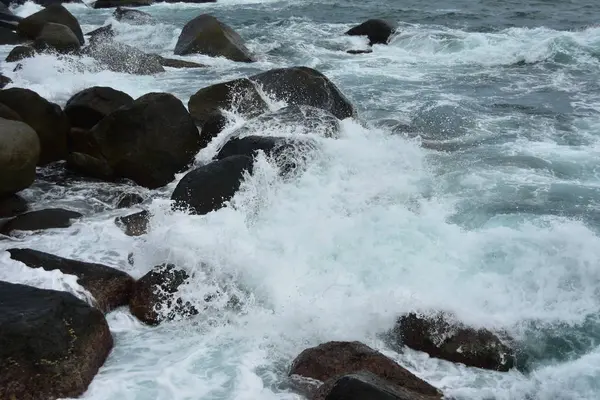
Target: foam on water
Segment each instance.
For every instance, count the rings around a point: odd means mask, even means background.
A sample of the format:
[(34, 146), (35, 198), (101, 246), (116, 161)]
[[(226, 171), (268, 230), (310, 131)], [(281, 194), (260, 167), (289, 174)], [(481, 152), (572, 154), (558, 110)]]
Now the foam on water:
[[(113, 351), (83, 399), (300, 399), (284, 382), (290, 362), (304, 348), (331, 340), (360, 340), (379, 349), (456, 399), (596, 399), (600, 390), (600, 349), (596, 341), (600, 300), (600, 237), (589, 217), (598, 206), (598, 113), (600, 100), (588, 71), (599, 71), (600, 30), (596, 26), (573, 32), (539, 28), (512, 28), (486, 33), (407, 23), (388, 46), (374, 46), (372, 54), (351, 56), (344, 51), (351, 48), (366, 48), (366, 39), (340, 35), (351, 23), (314, 23), (310, 17), (294, 17), (236, 26), (261, 60), (249, 66), (203, 56), (184, 57), (210, 66), (206, 69), (174, 70), (148, 77), (99, 70), (93, 60), (43, 55), (21, 61), (22, 69), (13, 72), (16, 63), (4, 63), (0, 68), (18, 86), (27, 87), (62, 105), (76, 92), (92, 85), (111, 86), (136, 97), (151, 91), (171, 91), (184, 102), (200, 87), (275, 67), (301, 64), (321, 69), (358, 105), (362, 121), (344, 120), (339, 140), (307, 135), (319, 144), (300, 173), (282, 179), (273, 161), (262, 155), (228, 207), (202, 217), (171, 211), (167, 198), (183, 174), (161, 190), (143, 192), (155, 198), (148, 206), (154, 215), (147, 236), (126, 237), (113, 222), (114, 217), (138, 210), (115, 210), (112, 201), (127, 185), (81, 182), (57, 185), (51, 180), (23, 192), (38, 207), (57, 204), (79, 209), (87, 216), (72, 227), (0, 241), (0, 248), (29, 247), (72, 258), (115, 266), (139, 278), (157, 264), (172, 262), (193, 275), (182, 296), (203, 311), (197, 317), (149, 329), (123, 309), (107, 315), (116, 343)], [(449, 310), (471, 326), (507, 330), (530, 356), (524, 372), (495, 373), (451, 364), (408, 349), (391, 349), (381, 334), (389, 330), (400, 313), (415, 310)], [(155, 4), (146, 10), (161, 21), (158, 25), (130, 25), (112, 20), (111, 10), (92, 10), (83, 5), (66, 5), (82, 22), (85, 32), (112, 22), (118, 40), (148, 52), (170, 55), (190, 9), (228, 14), (236, 22), (236, 9), (245, 7), (253, 13), (299, 6), (300, 2), (230, 1), (213, 4)], [(68, 291), (84, 299), (88, 296), (71, 275), (29, 269), (0, 252), (0, 279)], [(198, 165), (208, 161), (244, 119), (233, 112), (229, 126), (195, 158)], [(409, 138), (373, 123), (382, 117), (406, 120), (427, 130)], [(422, 144), (454, 144), (448, 153), (422, 148)], [(23, 17), (40, 9), (28, 2), (14, 10)], [(577, 338), (554, 352), (550, 338)], [(287, 133), (258, 126), (260, 134), (278, 136)], [(522, 207), (539, 205), (543, 211), (537, 214)], [(562, 214), (548, 208), (563, 201)], [(285, 105), (268, 100), (272, 111)], [(5, 57), (11, 47), (2, 45), (0, 57)], [(221, 293), (209, 304), (205, 297)], [(549, 92), (541, 103), (536, 94)], [(135, 264), (126, 262), (131, 251)]]

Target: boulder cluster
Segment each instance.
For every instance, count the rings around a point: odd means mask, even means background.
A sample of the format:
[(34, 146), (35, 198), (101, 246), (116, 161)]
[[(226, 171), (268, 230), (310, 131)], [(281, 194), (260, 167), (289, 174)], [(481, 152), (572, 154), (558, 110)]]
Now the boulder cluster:
[[(29, 211), (27, 203), (17, 194), (36, 181), (36, 168), (54, 163), (80, 176), (112, 182), (125, 180), (149, 189), (161, 188), (173, 182), (177, 173), (186, 172), (171, 193), (172, 208), (201, 216), (226, 206), (239, 189), (244, 177), (253, 173), (254, 158), (260, 152), (275, 160), (283, 175), (301, 167), (298, 160), (319, 146), (306, 132), (334, 140), (340, 133), (340, 120), (357, 116), (356, 108), (334, 83), (315, 68), (296, 67), (272, 69), (258, 74), (201, 88), (190, 98), (187, 107), (174, 95), (157, 91), (134, 98), (114, 88), (93, 86), (73, 94), (63, 108), (27, 88), (11, 87), (8, 78), (1, 80), (0, 104), (0, 237), (41, 230), (66, 228), (84, 216), (77, 212), (56, 208)], [(61, 257), (31, 249), (14, 247), (7, 250), (11, 259), (25, 266), (73, 275), (93, 299), (87, 302), (65, 292), (42, 289), (0, 281), (0, 399), (51, 399), (81, 396), (115, 345), (104, 314), (125, 306), (143, 323), (153, 326), (176, 319), (192, 318), (204, 311), (184, 300), (180, 291), (190, 280), (189, 272), (168, 263), (157, 265), (137, 281), (126, 273), (109, 266)], [(290, 381), (311, 381), (302, 388), (304, 395), (316, 400), (392, 399), (415, 400), (442, 399), (442, 392), (379, 352), (360, 342), (329, 342), (304, 350), (290, 366)], [(6, 7), (0, 9), (0, 43), (18, 44), (6, 59), (12, 63), (43, 52), (92, 56), (111, 70), (140, 74), (161, 73), (165, 67), (203, 67), (196, 64), (145, 53), (114, 41), (110, 25), (84, 35), (76, 18), (58, 2), (43, 0), (44, 9), (26, 18), (14, 17)], [(395, 342), (451, 362), (498, 371), (507, 371), (515, 366), (515, 353), (507, 336), (463, 325), (451, 315), (444, 312), (421, 314), (415, 312), (402, 315), (388, 334)], [(236, 32), (212, 16), (203, 13), (186, 24), (174, 50), (176, 55), (199, 53), (227, 58), (237, 62), (252, 62), (256, 59)], [(250, 121), (232, 133), (209, 162), (194, 167), (195, 156), (218, 136), (227, 124), (227, 110), (235, 110)], [(139, 10), (123, 8), (149, 5), (151, 0), (98, 0), (93, 8), (117, 7), (114, 18), (132, 23), (152, 23), (153, 17)], [(371, 45), (386, 43), (397, 28), (383, 20), (370, 20), (348, 31), (348, 35), (367, 36)], [(147, 210), (117, 218), (115, 222), (127, 236), (141, 236), (149, 230), (152, 216)], [(274, 127), (297, 126), (297, 135), (261, 136), (255, 127), (268, 124)], [(117, 207), (129, 207), (144, 201), (139, 195), (124, 194)], [(288, 104), (285, 108), (270, 110), (265, 95)]]

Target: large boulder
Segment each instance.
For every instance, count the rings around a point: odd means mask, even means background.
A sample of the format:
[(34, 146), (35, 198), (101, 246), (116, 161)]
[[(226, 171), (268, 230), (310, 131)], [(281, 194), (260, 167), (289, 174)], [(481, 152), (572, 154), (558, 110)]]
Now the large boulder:
[(113, 16), (116, 20), (125, 22), (136, 25), (146, 24), (150, 24), (156, 22), (154, 18), (149, 14), (145, 12), (137, 10), (117, 7), (113, 14)]
[(121, 107), (104, 118), (89, 133), (94, 146), (92, 157), (105, 162), (115, 178), (126, 178), (148, 188), (157, 188), (165, 185), (174, 179), (174, 174), (184, 170), (193, 160), (200, 148), (198, 130), (189, 114), (180, 100), (168, 93), (149, 93), (133, 101), (133, 105)]
[(202, 14), (187, 23), (184, 27), (178, 39), (174, 52), (177, 55), (184, 55), (198, 53), (214, 57), (224, 57), (234, 61), (247, 62), (255, 61), (250, 52), (245, 46), (242, 38), (228, 26), (211, 15), (206, 14)]
[(221, 208), (235, 195), (241, 184), (245, 172), (251, 173), (253, 168), (253, 161), (251, 157), (236, 155), (213, 162), (195, 169), (186, 174), (177, 185), (171, 197), (174, 202), (174, 207), (187, 210), (191, 213), (202, 215)]
[(97, 35), (95, 40), (90, 40), (90, 45), (83, 49), (83, 54), (90, 56), (100, 63), (103, 67), (112, 71), (141, 75), (151, 75), (165, 71), (157, 58), (125, 44), (110, 40), (105, 40), (109, 37), (104, 34)]
[(212, 118), (221, 114), (221, 110), (234, 111), (246, 117), (255, 117), (268, 110), (268, 106), (259, 93), (255, 85), (249, 79), (244, 78), (220, 83), (201, 89), (191, 96), (188, 105), (190, 113), (199, 126), (203, 126), (205, 122)]
[(16, 33), (13, 29), (5, 26), (0, 26), (0, 45), (14, 45), (23, 43), (27, 41), (27, 38), (25, 38)]
[(79, 23), (75, 17), (63, 6), (60, 4), (52, 4), (20, 21), (18, 25), (18, 32), (23, 36), (33, 40), (37, 39), (46, 24), (51, 23), (60, 24), (68, 27), (75, 34), (81, 46), (85, 43), (83, 33)]
[(79, 40), (70, 28), (64, 25), (53, 23), (46, 23), (37, 37), (34, 42), (34, 48), (39, 51), (48, 50), (55, 50), (61, 53), (67, 53), (72, 52), (80, 48), (80, 44)]
[(27, 211), (28, 207), (26, 200), (19, 196), (15, 195), (11, 195), (11, 196), (0, 198), (0, 219), (5, 218), (11, 218)]
[(108, 325), (102, 313), (71, 294), (59, 291), (40, 289), (24, 285), (0, 281), (0, 399), (21, 399), (26, 400), (68, 398), (77, 397), (83, 394), (112, 349), (113, 341)]
[(150, 213), (146, 210), (120, 217), (115, 218), (115, 224), (122, 229), (125, 234), (129, 236), (140, 236), (147, 233), (149, 223)]
[(293, 361), (290, 371), (290, 375), (313, 379), (323, 382), (346, 375), (363, 371), (369, 372), (389, 382), (391, 386), (406, 390), (435, 399), (441, 399), (441, 393), (438, 389), (419, 378), (392, 360), (381, 353), (360, 342), (328, 342), (305, 350)]
[(364, 371), (354, 373), (342, 376), (337, 378), (333, 378), (323, 384), (312, 397), (312, 400), (363, 400), (367, 399), (372, 400), (437, 400), (441, 399), (441, 395), (424, 395), (402, 387), (392, 385), (385, 380), (370, 372)]
[(340, 129), (339, 120), (329, 112), (325, 110), (305, 105), (291, 105), (275, 111), (265, 113), (249, 121), (235, 131), (236, 135), (240, 136), (260, 134), (264, 132), (275, 132), (279, 134), (299, 135), (312, 134), (329, 138), (334, 138), (338, 137)]
[(343, 119), (356, 116), (356, 111), (354, 107), (341, 91), (322, 73), (309, 67), (291, 67), (270, 70), (250, 77), (252, 81), (260, 85), (266, 94), (274, 97), (278, 100), (282, 100), (291, 105), (307, 105), (328, 111), (339, 119)]
[(8, 120), (18, 121), (22, 121), (22, 118), (13, 110), (7, 106), (1, 103), (0, 104), (0, 118), (2, 118)]
[(113, 89), (109, 87), (94, 86), (81, 91), (72, 96), (67, 102), (64, 111), (68, 118), (72, 127), (90, 129), (106, 116), (123, 106), (129, 106), (133, 104), (134, 100), (131, 96), (121, 91)]
[(95, 306), (105, 313), (109, 312), (118, 307), (127, 305), (131, 296), (134, 280), (126, 273), (104, 265), (73, 260), (60, 257), (39, 251), (30, 249), (9, 249), (8, 251), (12, 259), (23, 263), (31, 268), (41, 268), (47, 271), (58, 270), (65, 274), (74, 275), (78, 277), (78, 283), (92, 294), (95, 300)]
[(48, 101), (29, 89), (19, 88), (10, 88), (8, 89), (0, 90), (0, 102), (16, 112), (22, 119), (22, 121), (26, 123), (35, 130), (39, 138), (41, 149), (38, 165), (45, 165), (51, 162), (65, 159), (67, 152), (67, 136), (70, 128), (68, 119), (62, 110), (59, 105)]
[(55, 208), (28, 212), (20, 215), (0, 225), (0, 234), (9, 235), (14, 231), (34, 231), (59, 228), (66, 228), (72, 226), (72, 220), (82, 217), (82, 214), (73, 211)]
[(346, 32), (346, 35), (355, 36), (367, 36), (371, 45), (376, 44), (387, 44), (390, 36), (394, 34), (397, 28), (397, 25), (389, 21), (378, 19), (370, 19), (357, 26), (352, 28)]
[(0, 88), (3, 88), (9, 84), (12, 83), (12, 80), (9, 78), (1, 74), (0, 75)]
[(167, 58), (161, 56), (156, 54), (151, 54), (151, 56), (155, 57), (158, 61), (163, 67), (178, 68), (178, 69), (183, 68), (205, 68), (206, 65), (201, 64), (184, 60)]
[(149, 6), (155, 1), (151, 0), (98, 0), (93, 3), (93, 8), (98, 9), (102, 8), (125, 7), (134, 7)]
[(25, 45), (25, 46), (21, 45), (13, 48), (8, 55), (5, 62), (15, 62), (20, 61), (27, 58), (31, 58), (36, 55), (36, 51), (33, 47)]
[(110, 40), (115, 36), (115, 32), (112, 28), (112, 24), (111, 24), (95, 29), (85, 34), (90, 37), (90, 42), (106, 41)]
[(36, 173), (36, 167), (40, 153), (40, 145), (38, 137), (34, 130), (29, 126), (22, 122), (0, 118), (0, 198), (14, 194), (30, 186), (35, 179)]
[(188, 302), (184, 302), (178, 294), (179, 288), (187, 282), (189, 276), (184, 270), (178, 269), (173, 264), (164, 264), (154, 268), (135, 283), (133, 296), (130, 301), (130, 309), (131, 313), (144, 323), (151, 325), (157, 325), (163, 321), (170, 320), (192, 316), (198, 314), (198, 310)]
[(479, 368), (500, 371), (507, 371), (515, 365), (515, 351), (504, 344), (498, 336), (485, 329), (475, 329), (467, 327), (455, 320), (454, 316), (444, 313), (437, 313), (431, 316), (420, 315), (416, 313), (410, 313), (399, 318), (393, 332), (399, 342), (413, 349), (425, 352), (434, 357)]

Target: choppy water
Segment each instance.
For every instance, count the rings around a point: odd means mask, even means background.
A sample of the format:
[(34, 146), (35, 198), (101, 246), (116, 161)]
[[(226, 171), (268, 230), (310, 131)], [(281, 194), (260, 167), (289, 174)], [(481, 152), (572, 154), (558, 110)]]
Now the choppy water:
[[(202, 12), (210, 12), (238, 30), (260, 61), (250, 65), (199, 56), (185, 58), (211, 66), (201, 70), (172, 70), (149, 78), (96, 70), (91, 60), (83, 60), (85, 67), (47, 55), (23, 61), (23, 69), (13, 73), (14, 64), (4, 63), (0, 69), (16, 83), (62, 105), (73, 93), (92, 85), (109, 85), (136, 97), (153, 90), (175, 93), (185, 103), (195, 91), (209, 84), (283, 66), (304, 65), (316, 68), (332, 79), (358, 107), (361, 121), (345, 120), (340, 140), (316, 138), (323, 145), (302, 176), (283, 182), (272, 164), (262, 157), (230, 207), (203, 217), (170, 213), (166, 199), (177, 182), (157, 191), (133, 189), (148, 198), (147, 206), (156, 213), (149, 235), (137, 238), (126, 237), (113, 223), (113, 217), (133, 210), (114, 210), (114, 202), (123, 185), (91, 183), (63, 176), (59, 168), (40, 171), (44, 177), (24, 194), (38, 208), (50, 205), (71, 207), (87, 216), (71, 228), (0, 242), (0, 248), (28, 246), (63, 256), (115, 265), (138, 278), (155, 265), (169, 260), (196, 273), (185, 294), (191, 301), (202, 305), (204, 295), (217, 289), (244, 300), (243, 312), (227, 310), (227, 295), (196, 318), (152, 328), (143, 326), (122, 309), (108, 315), (117, 346), (85, 395), (84, 399), (300, 399), (286, 387), (284, 378), (291, 360), (304, 348), (331, 340), (360, 340), (378, 348), (448, 394), (459, 399), (598, 399), (600, 395), (600, 100), (600, 7), (595, 0), (557, 1), (392, 1), (223, 0), (216, 4), (159, 4), (144, 9), (161, 21), (155, 25), (133, 26), (111, 20), (111, 10), (93, 10), (82, 5), (67, 6), (81, 21), (84, 33), (111, 21), (120, 41), (147, 51), (170, 55), (185, 22)], [(398, 353), (387, 346), (380, 336), (401, 312), (428, 307), (453, 311), (468, 324), (506, 330), (521, 343), (522, 372), (496, 373), (458, 366), (406, 349)], [(401, 29), (388, 46), (376, 46), (371, 54), (350, 56), (344, 50), (366, 48), (365, 39), (341, 35), (347, 28), (371, 16), (396, 19)], [(0, 252), (0, 279), (68, 290), (84, 296), (72, 276), (27, 269)], [(213, 156), (218, 141), (198, 154), (198, 164)], [(40, 9), (29, 2), (15, 10), (23, 17)], [(135, 252), (135, 266), (126, 263), (129, 251)], [(2, 46), (0, 56), (4, 58), (11, 47)]]

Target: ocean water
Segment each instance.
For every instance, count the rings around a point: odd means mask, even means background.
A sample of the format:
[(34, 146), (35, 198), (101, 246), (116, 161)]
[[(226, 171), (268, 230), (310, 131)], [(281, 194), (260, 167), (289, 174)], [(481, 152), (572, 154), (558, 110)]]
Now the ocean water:
[[(174, 70), (148, 77), (103, 71), (92, 61), (45, 55), (22, 61), (23, 68), (13, 73), (15, 63), (1, 63), (1, 72), (13, 79), (15, 86), (26, 87), (63, 106), (71, 95), (91, 85), (111, 86), (135, 97), (154, 91), (172, 92), (185, 103), (202, 86), (279, 67), (303, 65), (323, 71), (359, 109), (358, 120), (343, 120), (340, 139), (317, 138), (319, 150), (310, 157), (302, 174), (282, 180), (273, 162), (262, 155), (228, 207), (202, 217), (170, 212), (168, 198), (181, 175), (167, 187), (153, 191), (124, 184), (93, 183), (64, 173), (61, 164), (40, 170), (37, 184), (23, 192), (34, 208), (65, 207), (82, 212), (86, 216), (72, 227), (0, 241), (0, 279), (69, 291), (85, 299), (88, 295), (73, 276), (29, 269), (9, 258), (4, 248), (29, 247), (63, 256), (115, 266), (139, 278), (157, 264), (170, 261), (194, 274), (183, 290), (185, 298), (204, 310), (194, 318), (146, 328), (123, 308), (107, 315), (115, 340), (114, 350), (82, 398), (91, 400), (212, 399), (234, 400), (302, 399), (287, 384), (286, 375), (292, 359), (305, 348), (330, 340), (359, 340), (375, 347), (455, 399), (541, 400), (600, 399), (600, 8), (595, 0), (527, 0), (397, 1), (221, 0), (215, 4), (159, 4), (143, 8), (159, 21), (152, 25), (131, 25), (114, 21), (109, 10), (94, 10), (84, 5), (67, 5), (86, 32), (112, 22), (120, 42), (170, 57), (184, 23), (208, 11), (236, 29), (260, 59), (256, 64), (243, 64), (197, 55), (184, 58), (209, 65), (206, 69)], [(387, 342), (384, 335), (400, 314), (415, 310), (448, 310), (469, 325), (507, 331), (518, 343), (520, 368), (504, 374), (455, 365)], [(155, 213), (149, 234), (135, 238), (125, 236), (113, 222), (113, 218), (139, 209), (115, 210), (115, 201), (123, 189), (139, 193), (147, 199), (143, 205)], [(346, 29), (370, 17), (391, 18), (401, 27), (388, 46), (375, 45), (371, 54), (348, 55), (346, 49), (367, 49), (367, 39), (343, 36)], [(196, 157), (198, 166), (210, 159), (231, 131), (245, 122), (234, 112), (231, 125)], [(14, 11), (24, 17), (41, 8), (28, 2)], [(294, 134), (293, 126), (288, 132), (261, 129), (263, 135)], [(233, 297), (241, 299), (240, 309), (233, 310), (226, 304)], [(222, 296), (205, 305), (204, 296), (219, 291)], [(12, 46), (0, 46), (0, 58), (4, 59)], [(285, 105), (273, 100), (272, 110)], [(126, 262), (131, 251), (135, 264)]]

